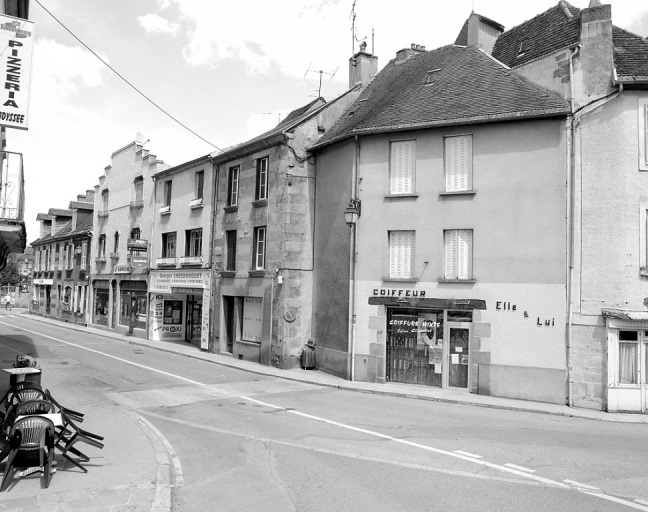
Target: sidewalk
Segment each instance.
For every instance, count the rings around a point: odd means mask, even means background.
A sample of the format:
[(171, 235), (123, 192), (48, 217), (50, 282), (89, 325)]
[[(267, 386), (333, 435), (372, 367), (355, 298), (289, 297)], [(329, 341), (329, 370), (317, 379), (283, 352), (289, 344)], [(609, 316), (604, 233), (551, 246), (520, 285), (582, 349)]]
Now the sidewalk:
[(71, 324), (30, 314), (25, 309), (14, 309), (14, 314), (22, 314), (36, 320), (129, 343), (214, 363), (252, 373), (350, 391), (376, 394), (413, 399), (434, 401), (500, 409), (555, 415), (623, 423), (641, 423), (648, 424), (648, 414), (634, 414), (610, 413), (600, 411), (569, 407), (560, 405), (472, 394), (462, 390), (453, 390), (396, 383), (379, 383), (353, 382), (316, 370), (289, 369), (284, 370), (234, 358), (229, 355), (207, 353), (188, 343), (168, 341), (160, 342), (141, 339), (99, 329)]

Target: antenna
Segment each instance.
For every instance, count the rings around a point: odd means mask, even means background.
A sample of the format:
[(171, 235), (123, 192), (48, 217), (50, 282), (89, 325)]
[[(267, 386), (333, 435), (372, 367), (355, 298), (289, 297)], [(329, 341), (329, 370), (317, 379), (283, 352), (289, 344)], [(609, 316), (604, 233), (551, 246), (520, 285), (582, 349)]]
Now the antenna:
[(322, 76), (324, 75), (328, 75), (330, 76), (329, 81), (331, 81), (339, 69), (339, 65), (334, 72), (325, 72), (322, 70), (312, 70), (310, 69), (310, 65), (309, 63), (309, 67), (306, 71), (304, 76), (305, 78), (308, 73), (319, 73), (319, 79), (318, 96), (316, 97), (321, 97), (322, 80)]

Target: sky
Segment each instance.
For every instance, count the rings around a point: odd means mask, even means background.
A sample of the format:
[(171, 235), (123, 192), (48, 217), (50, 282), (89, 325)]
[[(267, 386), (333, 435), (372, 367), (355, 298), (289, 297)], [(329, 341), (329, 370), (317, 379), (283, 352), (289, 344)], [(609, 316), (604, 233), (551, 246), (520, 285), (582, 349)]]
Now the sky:
[[(452, 43), (472, 10), (511, 29), (557, 4), (558, 0), (456, 0), (445, 2), (425, 0), (401, 0), (394, 2), (371, 0), (254, 0), (227, 2), (216, 0), (31, 0), (29, 18), (35, 25), (28, 130), (7, 129), (7, 150), (23, 154), (26, 193), (25, 216), (28, 243), (38, 238), (37, 214), (53, 208), (65, 208), (88, 189), (94, 189), (115, 151), (133, 142), (142, 133), (145, 148), (172, 167), (249, 139), (275, 126), (287, 113), (321, 96), (332, 100), (348, 88), (348, 61), (362, 39), (378, 58), (379, 70), (399, 51), (415, 43), (432, 49)], [(648, 36), (648, 3), (638, 0), (611, 0), (613, 24), (643, 36)], [(70, 32), (159, 107), (190, 129), (182, 127), (127, 84), (78, 42)], [(570, 0), (575, 7), (586, 8), (590, 0)], [(352, 35), (352, 8), (355, 13), (355, 39)], [(63, 28), (47, 11), (67, 27)]]

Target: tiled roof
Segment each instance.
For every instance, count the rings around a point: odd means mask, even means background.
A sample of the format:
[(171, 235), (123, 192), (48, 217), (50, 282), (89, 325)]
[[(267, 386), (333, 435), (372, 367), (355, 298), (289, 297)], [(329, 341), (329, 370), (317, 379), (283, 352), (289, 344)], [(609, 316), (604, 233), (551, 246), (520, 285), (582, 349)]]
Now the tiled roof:
[(71, 210), (63, 209), (51, 208), (48, 213), (51, 216), (63, 216), (72, 217), (72, 212)]
[(614, 25), (613, 29), (614, 61), (617, 72), (617, 77), (621, 80), (643, 79), (644, 80), (648, 79), (648, 41), (640, 36), (631, 33)]
[(69, 209), (74, 209), (93, 210), (94, 208), (94, 203), (90, 202), (72, 201), (71, 201), (69, 205)]
[(37, 244), (38, 245), (63, 238), (71, 233), (71, 228), (72, 222), (71, 220), (64, 223), (60, 229), (53, 235), (51, 233), (47, 234), (42, 237), (31, 242), (31, 245)]
[(359, 98), (331, 130), (322, 137), (316, 146), (321, 146), (355, 134), (423, 128), (435, 126), (506, 120), (567, 114), (570, 106), (556, 94), (533, 84), (506, 68), (480, 50), (452, 45), (419, 54), (399, 64), (392, 60), (363, 91)]
[[(505, 32), (498, 37), (492, 52), (493, 57), (512, 68), (516, 67), (555, 51), (577, 44), (580, 38), (580, 10), (566, 2), (562, 2), (527, 21)], [(521, 43), (528, 40), (528, 47), (524, 53), (520, 54)]]

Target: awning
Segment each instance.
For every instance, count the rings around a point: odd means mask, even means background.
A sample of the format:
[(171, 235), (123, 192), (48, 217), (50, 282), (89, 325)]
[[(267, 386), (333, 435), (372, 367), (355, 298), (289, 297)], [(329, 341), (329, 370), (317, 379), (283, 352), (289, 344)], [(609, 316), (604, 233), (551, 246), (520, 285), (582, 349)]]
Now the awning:
[(612, 308), (602, 308), (601, 311), (602, 315), (607, 318), (614, 318), (616, 319), (627, 320), (648, 321), (648, 311), (629, 310)]

